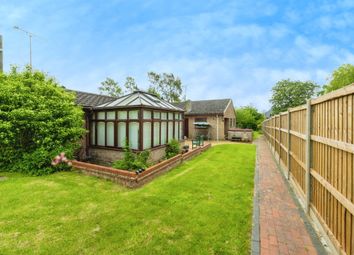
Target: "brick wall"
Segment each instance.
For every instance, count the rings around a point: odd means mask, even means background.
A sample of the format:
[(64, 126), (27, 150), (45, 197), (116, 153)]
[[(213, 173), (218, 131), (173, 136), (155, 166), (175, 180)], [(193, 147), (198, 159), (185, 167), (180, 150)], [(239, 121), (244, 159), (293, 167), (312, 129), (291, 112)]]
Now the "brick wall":
[(150, 167), (143, 172), (139, 174), (130, 171), (122, 170), (84, 162), (74, 160), (72, 161), (73, 167), (77, 169), (86, 174), (113, 181), (121, 184), (129, 188), (134, 188), (139, 187), (150, 181), (156, 177), (170, 170), (180, 164), (185, 160), (188, 160), (203, 152), (211, 147), (211, 143), (202, 147), (192, 150), (187, 153), (177, 155), (174, 157), (161, 162)]

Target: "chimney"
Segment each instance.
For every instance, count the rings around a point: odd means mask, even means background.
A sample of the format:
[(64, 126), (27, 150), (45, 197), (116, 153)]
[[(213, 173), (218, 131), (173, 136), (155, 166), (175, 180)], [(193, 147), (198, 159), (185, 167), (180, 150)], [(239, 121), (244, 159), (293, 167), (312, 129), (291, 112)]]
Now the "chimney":
[(0, 72), (3, 72), (3, 48), (2, 35), (0, 35)]

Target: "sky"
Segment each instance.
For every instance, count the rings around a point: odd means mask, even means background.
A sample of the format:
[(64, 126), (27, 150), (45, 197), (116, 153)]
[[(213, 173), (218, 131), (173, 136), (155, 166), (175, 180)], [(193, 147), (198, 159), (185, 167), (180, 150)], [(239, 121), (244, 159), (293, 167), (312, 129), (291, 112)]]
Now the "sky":
[(193, 100), (224, 98), (232, 98), (236, 107), (252, 105), (264, 112), (270, 108), (271, 87), (283, 79), (300, 80), (305, 81), (310, 80), (322, 85), (328, 82), (332, 71), (345, 63), (354, 64), (354, 1), (227, 1), (217, 0), (211, 1), (187, 0), (171, 1), (153, 0), (106, 0), (46, 1), (42, 0), (20, 1), (8, 1), (0, 0), (0, 32), (3, 36), (4, 46), (4, 68), (7, 72), (12, 64), (21, 67), (29, 63), (29, 41), (27, 35), (12, 28), (18, 26), (37, 35), (32, 40), (33, 67), (54, 76), (66, 88), (96, 93), (101, 82), (109, 76), (123, 85), (126, 77), (131, 76), (135, 78), (140, 89), (145, 89), (149, 86), (147, 72), (152, 71), (160, 73), (171, 72), (179, 77), (186, 89), (187, 98)]

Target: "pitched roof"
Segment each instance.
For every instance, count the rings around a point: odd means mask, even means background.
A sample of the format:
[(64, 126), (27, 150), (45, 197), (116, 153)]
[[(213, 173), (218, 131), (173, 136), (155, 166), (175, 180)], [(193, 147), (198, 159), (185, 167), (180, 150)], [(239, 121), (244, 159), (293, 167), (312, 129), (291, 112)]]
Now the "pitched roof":
[(220, 114), (224, 114), (224, 112), (227, 107), (232, 100), (230, 99), (217, 99), (215, 100), (206, 100), (192, 101), (188, 101), (177, 103), (173, 103), (175, 106), (181, 108), (185, 110), (185, 115), (205, 115)]
[(110, 102), (116, 99), (116, 97), (114, 97), (85, 92), (72, 90), (68, 90), (68, 91), (76, 93), (76, 103), (84, 107), (94, 107), (105, 103)]
[(160, 99), (156, 96), (152, 94), (142, 91), (135, 91), (132, 93), (115, 99), (115, 100), (96, 106), (95, 109), (114, 108), (122, 108), (139, 106), (143, 106), (152, 108), (163, 109), (178, 111), (183, 111), (183, 109), (175, 106), (172, 104), (166, 101)]

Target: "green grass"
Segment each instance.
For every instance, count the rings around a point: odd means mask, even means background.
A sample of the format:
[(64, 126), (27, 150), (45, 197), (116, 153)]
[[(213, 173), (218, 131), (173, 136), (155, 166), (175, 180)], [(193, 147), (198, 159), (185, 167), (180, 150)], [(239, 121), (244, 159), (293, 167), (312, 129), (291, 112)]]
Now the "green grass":
[(111, 182), (73, 172), (64, 172), (42, 177), (30, 177), (17, 174), (3, 173), (8, 179), (0, 182), (0, 254), (249, 254), (250, 244), (253, 189), (253, 179), (255, 164), (255, 146), (250, 144), (217, 145), (196, 158), (187, 162), (143, 187), (135, 190), (129, 190)]
[(253, 140), (255, 140), (262, 136), (263, 135), (261, 131), (253, 131)]

